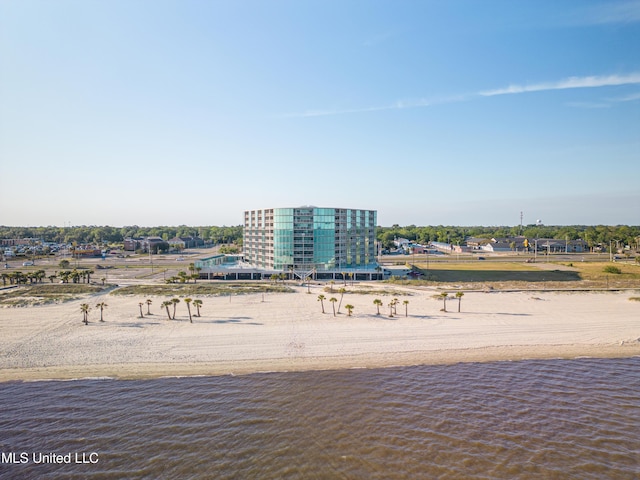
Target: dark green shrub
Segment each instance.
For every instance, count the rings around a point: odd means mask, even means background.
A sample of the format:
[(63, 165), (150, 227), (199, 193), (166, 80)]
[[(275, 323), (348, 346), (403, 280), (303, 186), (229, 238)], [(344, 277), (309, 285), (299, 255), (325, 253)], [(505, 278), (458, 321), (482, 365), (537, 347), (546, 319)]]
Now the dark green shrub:
[(606, 273), (615, 274), (620, 274), (622, 273), (621, 269), (617, 267), (612, 265), (607, 265), (609, 266), (604, 267), (603, 271)]

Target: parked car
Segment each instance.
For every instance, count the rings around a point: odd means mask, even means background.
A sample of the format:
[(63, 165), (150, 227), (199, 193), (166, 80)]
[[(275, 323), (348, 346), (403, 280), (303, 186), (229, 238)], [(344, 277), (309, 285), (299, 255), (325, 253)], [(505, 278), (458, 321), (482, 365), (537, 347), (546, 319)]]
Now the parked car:
[(478, 257), (478, 260), (485, 260), (485, 257)]
[(22, 263), (22, 266), (33, 266), (34, 264), (34, 262), (32, 261), (26, 261)]

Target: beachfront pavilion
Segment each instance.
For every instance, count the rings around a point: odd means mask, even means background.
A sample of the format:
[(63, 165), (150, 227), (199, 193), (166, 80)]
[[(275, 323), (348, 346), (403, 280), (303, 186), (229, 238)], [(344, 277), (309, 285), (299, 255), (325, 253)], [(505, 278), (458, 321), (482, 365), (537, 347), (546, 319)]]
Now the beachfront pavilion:
[(383, 278), (383, 272), (376, 260), (376, 233), (377, 211), (367, 210), (305, 206), (296, 208), (279, 208), (244, 211), (243, 251), (242, 260), (237, 259), (235, 266), (227, 260), (211, 258), (202, 260), (200, 276), (211, 273), (232, 278), (264, 278), (283, 273), (291, 278), (304, 278), (308, 276), (320, 280), (374, 280)]

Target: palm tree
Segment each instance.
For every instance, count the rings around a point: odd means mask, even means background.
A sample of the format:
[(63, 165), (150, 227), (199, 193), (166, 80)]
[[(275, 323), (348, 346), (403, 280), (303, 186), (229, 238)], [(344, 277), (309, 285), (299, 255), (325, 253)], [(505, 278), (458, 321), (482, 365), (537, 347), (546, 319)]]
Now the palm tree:
[(332, 303), (333, 311), (333, 315), (335, 318), (336, 314), (335, 304), (338, 300), (334, 297), (332, 297), (328, 300)]
[(151, 315), (150, 312), (150, 305), (152, 304), (152, 300), (151, 299), (147, 299), (145, 303), (147, 304), (147, 314), (150, 315)]
[(461, 299), (464, 295), (464, 293), (460, 291), (456, 293), (455, 296), (458, 300), (458, 312), (462, 311), (461, 310)]
[(378, 299), (375, 299), (373, 302), (374, 306), (375, 304), (377, 308), (377, 315), (380, 315), (380, 307), (383, 303), (382, 300)]
[(399, 301), (398, 298), (393, 298), (391, 304), (392, 302), (393, 312), (394, 314), (398, 314), (397, 313), (396, 307)]
[(193, 323), (192, 318), (190, 307), (192, 300), (192, 299), (188, 297), (184, 299), (184, 301), (187, 305), (188, 312), (190, 320), (190, 323)]
[(37, 282), (42, 283), (42, 282), (46, 275), (46, 272), (43, 270), (38, 270), (35, 272), (36, 280)]
[(340, 309), (344, 294), (346, 291), (346, 289), (342, 287), (342, 288), (339, 289), (339, 294), (340, 292), (341, 296), (338, 308), (338, 313), (340, 313)]
[(333, 289), (335, 284), (335, 282), (336, 281), (332, 280), (328, 283), (330, 283), (330, 293), (333, 293)]
[(53, 283), (54, 279), (57, 278), (57, 275), (53, 274), (46, 277), (51, 281), (49, 282)]
[(354, 273), (353, 272), (349, 272), (348, 274), (350, 278), (351, 284), (353, 286), (354, 277)]
[(443, 304), (444, 303), (442, 311), (447, 312), (446, 307), (446, 303), (448, 295), (448, 293), (446, 292), (442, 292), (440, 295), (440, 296), (443, 300)]
[(308, 294), (312, 293), (310, 291), (310, 284), (311, 276), (306, 275), (305, 280), (307, 284), (308, 291), (307, 292)]
[(347, 273), (345, 272), (341, 272), (343, 280), (344, 280), (344, 286), (348, 285), (347, 284), (346, 281), (347, 283)]
[(408, 306), (409, 302), (408, 300), (404, 300), (403, 303), (404, 306), (405, 304), (405, 317), (408, 317)]
[(389, 316), (389, 317), (393, 317), (394, 303), (393, 299), (388, 305), (390, 311)]
[(196, 316), (200, 317), (200, 308), (202, 305), (202, 300), (197, 299), (193, 301), (193, 303), (197, 310), (197, 312)]
[(80, 305), (80, 309), (83, 314), (83, 323), (86, 325), (88, 325), (88, 314), (90, 310), (90, 308), (88, 304), (84, 303)]
[(354, 308), (354, 306), (350, 304), (345, 305), (345, 309), (346, 308), (348, 312), (348, 316), (351, 316), (352, 312), (352, 311)]
[(179, 302), (180, 304), (180, 299), (178, 298), (174, 298), (170, 300), (171, 304), (173, 304), (173, 314), (172, 319), (175, 319), (176, 311), (176, 307)]
[(104, 322), (103, 317), (103, 311), (107, 306), (108, 305), (104, 302), (101, 302), (96, 305), (97, 306), (95, 307), (100, 309), (100, 322)]
[(161, 305), (161, 307), (163, 307), (165, 308), (169, 319), (171, 320), (171, 316), (169, 310), (169, 306), (173, 305), (171, 301), (163, 301)]
[(318, 295), (317, 301), (320, 301), (321, 303), (322, 311), (323, 315), (325, 313), (323, 301), (324, 301), (326, 297), (322, 294)]
[(140, 316), (140, 318), (143, 318), (144, 317), (142, 307), (144, 303), (143, 302), (139, 302)]

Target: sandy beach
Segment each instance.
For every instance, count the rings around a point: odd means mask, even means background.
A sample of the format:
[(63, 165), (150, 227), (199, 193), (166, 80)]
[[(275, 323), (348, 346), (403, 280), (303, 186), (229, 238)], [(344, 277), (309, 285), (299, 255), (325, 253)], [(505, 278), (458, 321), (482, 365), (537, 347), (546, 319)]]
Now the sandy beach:
[[(295, 293), (252, 294), (229, 297), (202, 296), (201, 317), (194, 316), (190, 324), (185, 303), (178, 304), (176, 319), (171, 321), (160, 305), (168, 297), (152, 297), (151, 314), (140, 317), (139, 303), (148, 297), (102, 294), (58, 305), (0, 309), (0, 381), (99, 377), (128, 378), (147, 378), (169, 376), (244, 374), (255, 372), (384, 367), (388, 366), (529, 359), (592, 357), (627, 357), (640, 355), (640, 302), (628, 300), (637, 292), (465, 292), (459, 314), (457, 299), (447, 301), (447, 312), (442, 311), (443, 301), (432, 298), (438, 290), (394, 287), (395, 295), (345, 294), (339, 314), (333, 315), (331, 302), (324, 300), (324, 315), (317, 295), (340, 298), (338, 293), (330, 294), (317, 284), (308, 294), (306, 287), (296, 286)], [(80, 304), (87, 302), (92, 308), (87, 327), (82, 322)], [(399, 299), (396, 316), (390, 317), (388, 303), (395, 297)], [(384, 301), (378, 316), (373, 301), (376, 297)], [(105, 302), (104, 322), (100, 323), (99, 302)], [(346, 304), (354, 305), (352, 316), (347, 315)], [(409, 302), (406, 317), (404, 300)]]

